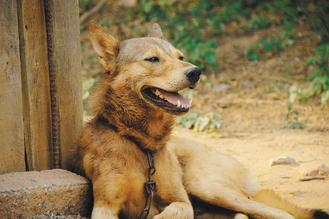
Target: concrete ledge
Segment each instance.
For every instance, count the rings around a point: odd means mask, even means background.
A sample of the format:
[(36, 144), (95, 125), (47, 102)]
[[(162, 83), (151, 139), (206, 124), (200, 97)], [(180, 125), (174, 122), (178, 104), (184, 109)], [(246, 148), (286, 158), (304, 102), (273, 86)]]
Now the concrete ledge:
[(1, 218), (80, 218), (84, 216), (88, 216), (90, 212), (91, 200), (91, 190), (88, 180), (78, 175), (65, 170), (57, 169), (52, 170), (25, 172), (19, 172), (0, 175), (0, 212)]

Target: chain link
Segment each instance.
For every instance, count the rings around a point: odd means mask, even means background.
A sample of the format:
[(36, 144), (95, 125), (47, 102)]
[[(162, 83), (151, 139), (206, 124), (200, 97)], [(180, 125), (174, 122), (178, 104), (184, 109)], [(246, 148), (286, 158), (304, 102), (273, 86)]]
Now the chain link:
[(145, 150), (145, 155), (146, 153), (149, 168), (148, 171), (148, 178), (146, 182), (144, 184), (144, 190), (146, 197), (145, 205), (144, 208), (139, 217), (139, 219), (146, 219), (148, 216), (150, 212), (152, 202), (154, 198), (154, 194), (156, 191), (156, 183), (152, 178), (156, 171), (154, 163), (153, 151)]

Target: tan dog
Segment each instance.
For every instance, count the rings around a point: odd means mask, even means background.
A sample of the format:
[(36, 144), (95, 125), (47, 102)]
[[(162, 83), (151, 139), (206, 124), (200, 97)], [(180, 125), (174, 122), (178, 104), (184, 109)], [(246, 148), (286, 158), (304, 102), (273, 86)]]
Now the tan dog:
[[(85, 127), (79, 142), (82, 165), (86, 175), (90, 178), (93, 184), (94, 204), (92, 219), (136, 218), (173, 219), (189, 219), (194, 217), (191, 200), (199, 206), (206, 206), (206, 210), (222, 207), (240, 213), (235, 218), (247, 218), (246, 214), (255, 218), (277, 219), (308, 218), (328, 218), (324, 212), (302, 209), (285, 202), (269, 190), (259, 190), (253, 182), (247, 171), (236, 161), (219, 153), (213, 149), (196, 142), (192, 142), (181, 137), (171, 137), (175, 116), (188, 111), (191, 103), (177, 92), (188, 87), (193, 88), (198, 81), (201, 73), (200, 69), (184, 60), (184, 55), (163, 38), (160, 28), (157, 24), (152, 26), (148, 37), (131, 39), (120, 42), (112, 36), (103, 32), (94, 22), (89, 25), (92, 43), (106, 71), (103, 81), (93, 96), (95, 116)], [(145, 181), (154, 186), (152, 179), (156, 184), (156, 191), (145, 185)], [(223, 218), (215, 211), (211, 213), (211, 218)], [(210, 218), (210, 213), (203, 217)], [(146, 211), (141, 217), (144, 207)], [(154, 161), (155, 173), (153, 167)]]

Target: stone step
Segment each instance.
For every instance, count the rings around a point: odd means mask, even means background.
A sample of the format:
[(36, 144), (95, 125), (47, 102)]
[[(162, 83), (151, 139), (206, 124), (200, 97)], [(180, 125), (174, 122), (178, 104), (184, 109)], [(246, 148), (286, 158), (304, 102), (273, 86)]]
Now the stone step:
[(0, 212), (1, 218), (73, 218), (81, 218), (90, 215), (92, 195), (90, 184), (86, 178), (65, 170), (59, 169), (55, 169), (51, 170), (10, 173), (0, 175)]

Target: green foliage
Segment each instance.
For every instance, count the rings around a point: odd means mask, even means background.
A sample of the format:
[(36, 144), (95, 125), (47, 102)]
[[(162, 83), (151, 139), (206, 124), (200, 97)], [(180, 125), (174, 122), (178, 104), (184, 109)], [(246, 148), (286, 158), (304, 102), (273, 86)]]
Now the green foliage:
[(284, 128), (291, 129), (305, 129), (306, 127), (307, 126), (303, 123), (299, 122), (291, 122), (287, 123), (284, 127)]
[(286, 114), (286, 119), (285, 117), (286, 123), (283, 127), (283, 128), (292, 129), (305, 129), (306, 127), (307, 126), (303, 123), (299, 121), (299, 111), (295, 109), (294, 108), (292, 103), (290, 101), (288, 104), (288, 112)]
[(256, 17), (252, 19), (251, 20), (249, 26), (249, 30), (255, 30), (268, 28), (271, 24), (270, 20), (265, 16), (261, 15), (261, 16)]
[[(210, 113), (203, 115), (200, 114), (196, 112), (190, 112), (184, 115), (185, 116), (178, 117), (177, 122), (177, 124), (189, 129), (192, 129), (199, 132), (209, 132), (216, 131), (222, 127), (222, 124), (220, 120), (220, 115), (215, 113)], [(195, 92), (194, 92), (190, 89), (185, 89), (179, 93), (188, 99), (192, 99)]]
[(260, 60), (259, 44), (255, 44), (255, 45), (248, 46), (245, 50), (244, 52), (246, 57), (247, 57), (249, 61), (256, 61)]
[(249, 13), (244, 9), (242, 7), (241, 2), (237, 1), (236, 1), (229, 4), (224, 5), (224, 7), (222, 11), (219, 15), (220, 21), (224, 23), (228, 23), (234, 21), (239, 21), (239, 19), (241, 16), (242, 15), (246, 15)]
[(309, 79), (311, 82), (310, 87), (307, 93), (305, 94), (303, 99), (307, 99), (311, 97), (321, 95), (321, 102), (324, 106), (328, 103), (329, 97), (329, 49), (329, 43), (323, 43), (322, 45), (318, 46), (315, 50), (315, 55), (311, 57), (309, 57), (306, 63), (306, 66), (313, 65), (316, 69), (310, 74)]
[(318, 1), (314, 10), (309, 13), (308, 12), (310, 26), (311, 26), (314, 31), (318, 32), (322, 39), (322, 42), (328, 42), (329, 40), (329, 18), (328, 14), (329, 6), (329, 1), (323, 0), (322, 1)]
[(274, 35), (270, 36), (272, 37), (267, 38), (263, 37), (258, 41), (256, 43), (249, 46), (245, 49), (245, 54), (249, 61), (256, 61), (260, 60), (261, 56), (262, 53), (275, 52), (280, 52), (283, 48), (282, 40), (276, 36)]
[(245, 55), (249, 61), (257, 61), (261, 59), (261, 55), (265, 53), (278, 53), (284, 49), (288, 47), (291, 47), (294, 43), (295, 34), (293, 32), (289, 31), (282, 31), (279, 37), (278, 34), (273, 34), (269, 37), (263, 37), (255, 43), (250, 45), (246, 47), (245, 52), (244, 50)]
[[(262, 9), (273, 15), (274, 15), (280, 18), (280, 24), (284, 30), (280, 34), (276, 33), (271, 36), (266, 38), (264, 37), (254, 44), (248, 46), (245, 50), (245, 54), (249, 61), (255, 61), (260, 60), (263, 53), (276, 53), (281, 51), (285, 48), (292, 46), (294, 42), (295, 35), (294, 28), (299, 17), (299, 12), (305, 5), (303, 0), (296, 4), (291, 0), (271, 0), (273, 1), (254, 2), (252, 1), (256, 8)], [(254, 30), (267, 28), (271, 26), (271, 22), (266, 16), (262, 16), (255, 17), (250, 21), (248, 30)]]
[(206, 114), (207, 115), (202, 115), (196, 112), (191, 112), (179, 118), (178, 117), (177, 123), (182, 126), (186, 128), (195, 130), (199, 132), (206, 132), (215, 131), (221, 128), (222, 124), (219, 120), (220, 118), (219, 114), (214, 113)]
[(259, 5), (261, 6), (261, 7), (270, 11), (275, 14), (279, 15), (281, 18), (281, 23), (285, 26), (290, 26), (290, 27), (297, 21), (298, 17), (298, 11), (304, 4), (304, 0), (300, 0), (298, 3), (292, 0), (272, 0), (270, 1), (265, 1)]

